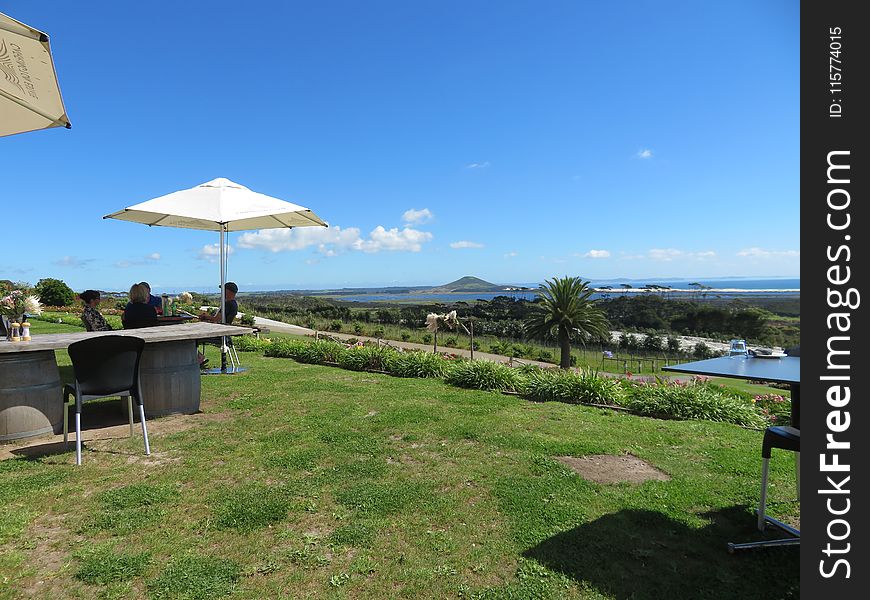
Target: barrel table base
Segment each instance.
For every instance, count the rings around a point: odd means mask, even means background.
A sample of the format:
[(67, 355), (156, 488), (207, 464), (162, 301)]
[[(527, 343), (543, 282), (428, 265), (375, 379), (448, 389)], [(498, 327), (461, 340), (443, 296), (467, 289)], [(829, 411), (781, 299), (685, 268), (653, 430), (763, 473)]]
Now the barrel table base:
[(193, 414), (200, 410), (201, 383), (196, 342), (192, 340), (181, 340), (146, 344), (140, 363), (140, 381), (146, 418), (171, 414)]
[(44, 350), (24, 353), (0, 354), (0, 442), (4, 442), (46, 434), (60, 432), (63, 422), (62, 387), (54, 350)]

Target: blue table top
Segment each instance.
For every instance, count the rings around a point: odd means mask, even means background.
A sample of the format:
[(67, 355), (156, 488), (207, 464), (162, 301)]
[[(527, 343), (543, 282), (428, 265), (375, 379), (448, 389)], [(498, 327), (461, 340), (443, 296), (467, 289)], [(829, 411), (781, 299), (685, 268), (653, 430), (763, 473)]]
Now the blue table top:
[(800, 357), (765, 358), (749, 357), (735, 357), (727, 356), (665, 367), (662, 369), (667, 371), (709, 376), (737, 378), (751, 380), (757, 380), (800, 385)]

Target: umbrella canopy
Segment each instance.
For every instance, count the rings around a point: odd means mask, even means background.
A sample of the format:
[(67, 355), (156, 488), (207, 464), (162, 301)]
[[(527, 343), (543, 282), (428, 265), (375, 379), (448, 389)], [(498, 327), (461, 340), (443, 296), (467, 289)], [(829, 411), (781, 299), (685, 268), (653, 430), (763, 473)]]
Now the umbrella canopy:
[(136, 222), (152, 226), (163, 226), (227, 232), (260, 229), (328, 225), (307, 208), (259, 193), (224, 178), (218, 178), (189, 189), (176, 192), (135, 205), (104, 217)]
[(0, 136), (4, 136), (53, 127), (71, 127), (61, 97), (47, 35), (0, 13), (0, 89)]
[[(189, 189), (176, 192), (135, 205), (102, 217), (141, 223), (150, 226), (162, 226), (206, 230), (220, 232), (221, 294), (221, 317), (225, 320), (225, 294), (227, 246), (226, 232), (259, 229), (318, 226), (329, 227), (326, 223), (307, 208), (259, 193), (224, 178), (218, 178)], [(222, 342), (222, 372), (226, 372), (226, 345)]]

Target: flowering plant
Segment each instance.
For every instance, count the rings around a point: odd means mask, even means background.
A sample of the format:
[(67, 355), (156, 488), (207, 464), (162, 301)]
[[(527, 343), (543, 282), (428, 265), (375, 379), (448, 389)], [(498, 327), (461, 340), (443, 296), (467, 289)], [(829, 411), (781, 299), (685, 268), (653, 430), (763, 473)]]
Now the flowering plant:
[(41, 314), (42, 308), (38, 297), (34, 295), (28, 295), (24, 292), (20, 290), (14, 290), (0, 299), (0, 313), (12, 321), (24, 321), (26, 313), (37, 315)]

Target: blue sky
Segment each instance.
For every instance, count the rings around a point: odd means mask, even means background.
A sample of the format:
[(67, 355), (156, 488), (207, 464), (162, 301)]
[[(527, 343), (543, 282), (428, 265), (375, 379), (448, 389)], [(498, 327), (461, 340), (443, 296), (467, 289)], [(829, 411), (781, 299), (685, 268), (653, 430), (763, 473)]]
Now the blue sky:
[(62, 278), (75, 288), (123, 289), (145, 278), (158, 290), (209, 289), (220, 280), (212, 249), (218, 234), (101, 220), (105, 213), (222, 176), (258, 191), (309, 207), (332, 226), (328, 229), (271, 230), (230, 235), (229, 277), (246, 289), (435, 284), (471, 274), (499, 283), (533, 282), (564, 273), (594, 279), (797, 275), (799, 271), (799, 4), (793, 1), (459, 2), (221, 2), (4, 2), (3, 12), (48, 33), (72, 129), (44, 131), (2, 138), (4, 239), (0, 277), (34, 282), (42, 277)]

